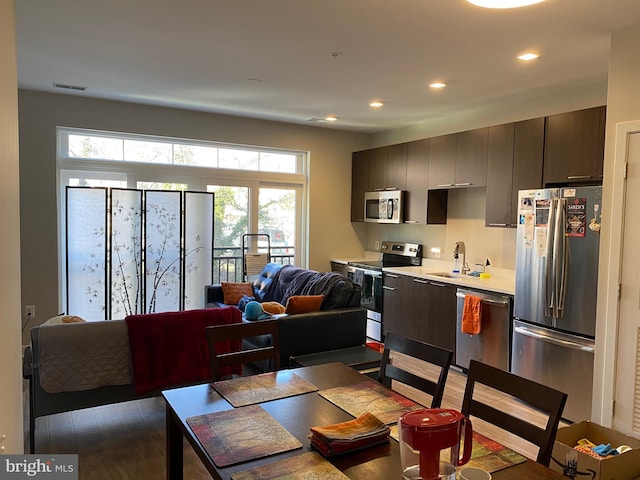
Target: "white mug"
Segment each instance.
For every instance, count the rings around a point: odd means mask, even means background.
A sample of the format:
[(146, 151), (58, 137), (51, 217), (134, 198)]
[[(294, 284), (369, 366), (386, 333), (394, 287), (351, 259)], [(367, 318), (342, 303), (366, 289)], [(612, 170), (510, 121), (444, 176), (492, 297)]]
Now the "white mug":
[(459, 472), (459, 480), (491, 480), (492, 477), (491, 474), (479, 468), (471, 467), (464, 467)]

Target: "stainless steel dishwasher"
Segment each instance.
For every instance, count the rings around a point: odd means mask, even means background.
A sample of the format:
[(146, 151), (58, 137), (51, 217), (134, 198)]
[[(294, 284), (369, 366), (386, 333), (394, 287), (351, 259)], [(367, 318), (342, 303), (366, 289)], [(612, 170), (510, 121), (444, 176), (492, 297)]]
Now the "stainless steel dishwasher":
[[(477, 360), (509, 372), (510, 366), (511, 316), (512, 296), (467, 289), (458, 288), (456, 293), (457, 301), (456, 359), (454, 363), (464, 369), (468, 368), (471, 359)], [(462, 333), (462, 317), (465, 298), (468, 294), (481, 297), (482, 307), (482, 317), (481, 330), (479, 334), (473, 335)]]

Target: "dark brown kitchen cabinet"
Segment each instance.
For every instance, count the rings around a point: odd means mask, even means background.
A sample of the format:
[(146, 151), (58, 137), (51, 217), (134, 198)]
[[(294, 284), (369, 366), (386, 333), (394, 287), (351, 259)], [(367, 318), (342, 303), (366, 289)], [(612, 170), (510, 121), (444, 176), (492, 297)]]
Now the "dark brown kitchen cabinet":
[(485, 221), (486, 227), (515, 227), (517, 223), (518, 207), (518, 190), (542, 188), (542, 178), (545, 118), (541, 117), (534, 119), (489, 127), (489, 138), (487, 172), (487, 184)]
[(428, 174), (428, 189), (452, 188), (455, 183), (455, 174), (457, 150), (457, 139), (456, 134), (449, 134), (436, 137), (430, 138), (430, 144)]
[(486, 185), (487, 154), (488, 142), (488, 127), (431, 138), (429, 162), (429, 177), (428, 184), (430, 189), (484, 186)]
[(488, 143), (488, 128), (479, 128), (473, 130), (457, 133), (457, 149), (456, 162), (455, 187), (469, 187), (486, 186)]
[(514, 124), (510, 123), (489, 128), (487, 168), (487, 177), (485, 223), (486, 227), (508, 227), (511, 223), (511, 209), (512, 183), (514, 156)]
[(383, 325), (384, 333), (392, 332), (455, 351), (456, 311), (456, 287), (452, 285), (428, 280), (417, 277), (385, 273), (383, 275)]
[[(418, 322), (417, 339), (452, 351), (455, 359), (456, 333), (456, 289), (454, 285), (417, 278), (412, 278), (412, 288), (407, 302), (411, 309), (411, 315)], [(420, 299), (426, 303), (425, 305), (420, 305)]]
[(351, 202), (351, 221), (356, 222), (364, 222), (364, 194), (367, 190), (368, 186), (368, 174), (371, 163), (371, 159), (373, 155), (372, 150), (356, 151), (352, 155), (352, 179)]
[(371, 150), (371, 154), (369, 170), (369, 179), (367, 183), (367, 191), (373, 191), (389, 189), (401, 190), (405, 190), (406, 180), (407, 144), (397, 144), (376, 148)]
[(389, 331), (405, 336), (411, 331), (411, 326), (407, 325), (404, 320), (406, 313), (404, 310), (405, 298), (408, 291), (408, 287), (409, 277), (385, 272), (383, 272), (383, 315), (382, 313), (384, 335)]
[(592, 108), (554, 115), (547, 116), (544, 158), (544, 186), (588, 183), (601, 183), (603, 173), (604, 143), (606, 106)]
[(407, 153), (408, 143), (403, 143), (385, 147), (387, 151), (385, 166), (385, 188), (387, 189), (406, 190), (407, 172)]
[(412, 224), (446, 224), (448, 190), (427, 190), (430, 139), (423, 139), (407, 143), (406, 172), (406, 190), (404, 206), (404, 222)]
[(512, 226), (517, 225), (518, 207), (518, 194), (519, 190), (543, 188), (543, 169), (546, 119), (542, 117), (514, 123), (514, 153), (511, 210), (511, 220)]

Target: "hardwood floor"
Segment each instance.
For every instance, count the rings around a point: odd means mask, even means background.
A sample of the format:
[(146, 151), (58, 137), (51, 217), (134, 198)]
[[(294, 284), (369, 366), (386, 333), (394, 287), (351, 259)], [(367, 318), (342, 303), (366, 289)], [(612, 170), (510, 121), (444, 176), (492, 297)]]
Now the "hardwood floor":
[[(162, 397), (156, 397), (47, 416), (36, 420), (36, 453), (77, 453), (79, 457), (79, 479), (84, 480), (122, 479), (141, 480), (165, 478), (165, 406)], [(534, 459), (538, 451), (530, 445), (517, 438), (496, 430), (476, 420), (473, 424), (474, 429), (506, 445), (528, 457)], [(442, 408), (460, 409), (466, 378), (462, 371), (452, 368), (447, 381)], [(192, 480), (209, 479), (209, 475), (189, 445), (184, 441), (185, 478)], [(510, 399), (498, 399), (496, 392), (485, 392), (505, 409), (514, 409), (529, 418), (536, 418), (536, 414), (523, 409), (522, 405)], [(411, 392), (397, 385), (397, 390), (424, 405), (430, 405), (430, 398), (419, 392)], [(425, 369), (410, 359), (400, 358), (396, 360), (404, 362), (423, 373)], [(25, 421), (25, 439), (28, 443), (28, 421)]]

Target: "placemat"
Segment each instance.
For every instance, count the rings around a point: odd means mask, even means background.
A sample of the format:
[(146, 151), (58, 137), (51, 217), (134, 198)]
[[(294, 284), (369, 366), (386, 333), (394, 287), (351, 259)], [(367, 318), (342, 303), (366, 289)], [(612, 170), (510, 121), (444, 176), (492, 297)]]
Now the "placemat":
[[(473, 433), (473, 442), (471, 460), (464, 466), (471, 466), (476, 467), (491, 473), (522, 463), (526, 461), (526, 457), (475, 431)], [(397, 424), (391, 427), (390, 437), (399, 442), (399, 433)], [(443, 450), (441, 460), (449, 461), (448, 454), (448, 450)]]
[(239, 472), (232, 474), (232, 480), (294, 480), (311, 479), (334, 480), (343, 480), (349, 478), (341, 472), (329, 462), (315, 452), (308, 452), (303, 454), (244, 471)]
[(213, 388), (217, 391), (230, 403), (235, 407), (240, 407), (307, 393), (319, 390), (316, 386), (295, 374), (288, 371), (273, 372), (221, 381), (212, 384)]
[(301, 443), (262, 408), (257, 405), (244, 407), (187, 418), (187, 422), (200, 442), (218, 467), (222, 467), (302, 447)]
[(473, 446), (471, 458), (467, 465), (477, 467), (491, 473), (501, 470), (505, 468), (525, 462), (526, 458), (518, 453), (491, 439), (475, 431), (473, 433)]
[(366, 412), (370, 412), (386, 424), (396, 423), (400, 415), (408, 411), (425, 408), (411, 400), (386, 388), (373, 380), (369, 380), (362, 383), (319, 391), (320, 395), (355, 417), (359, 416)]

